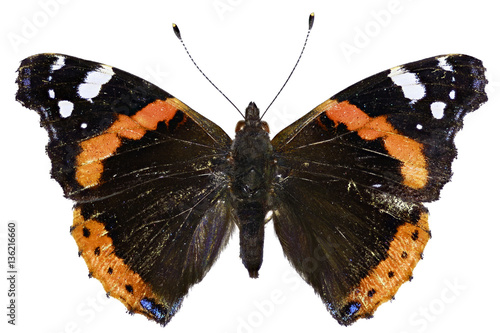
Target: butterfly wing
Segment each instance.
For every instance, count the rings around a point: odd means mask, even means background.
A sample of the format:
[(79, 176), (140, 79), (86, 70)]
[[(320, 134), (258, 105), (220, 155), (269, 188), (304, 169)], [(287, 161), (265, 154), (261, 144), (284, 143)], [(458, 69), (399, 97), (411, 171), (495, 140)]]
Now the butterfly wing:
[(52, 54), (40, 54), (24, 59), (19, 69), (17, 100), (40, 115), (42, 125), (49, 133), (47, 152), (52, 162), (52, 176), (62, 186), (65, 196), (75, 201), (72, 234), (92, 276), (100, 280), (108, 294), (122, 301), (131, 312), (137, 312), (165, 325), (178, 309), (189, 288), (203, 278), (227, 242), (233, 227), (234, 217), (228, 202), (228, 181), (225, 171), (231, 140), (220, 128), (166, 92), (146, 81), (113, 67), (64, 55)]
[(457, 156), (453, 140), (463, 123), (464, 116), (476, 109), (487, 100), (484, 88), (487, 81), (481, 61), (465, 55), (443, 55), (399, 66), (372, 76), (340, 92), (282, 131), (272, 141), (276, 154), (278, 177), (274, 184), (274, 205), (273, 216), (276, 232), (287, 257), (295, 268), (320, 296), (331, 314), (340, 324), (349, 325), (359, 318), (371, 316), (379, 305), (392, 298), (402, 283), (409, 279), (430, 236), (427, 210), (422, 203), (436, 200), (442, 187), (451, 179), (451, 162)]

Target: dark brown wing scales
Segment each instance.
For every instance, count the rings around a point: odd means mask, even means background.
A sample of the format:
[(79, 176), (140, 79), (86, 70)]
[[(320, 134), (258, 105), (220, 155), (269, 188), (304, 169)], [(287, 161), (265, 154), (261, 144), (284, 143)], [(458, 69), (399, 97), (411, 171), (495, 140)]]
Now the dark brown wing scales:
[(451, 178), (451, 164), (456, 155), (453, 138), (462, 125), (465, 114), (473, 111), (486, 101), (484, 68), (479, 60), (465, 55), (447, 55), (422, 60), (379, 73), (348, 88), (325, 102), (281, 132), (272, 140), (278, 172), (274, 182), (273, 213), (276, 232), (286, 255), (296, 269), (321, 297), (331, 314), (343, 325), (348, 325), (360, 318), (372, 316), (377, 307), (391, 298), (402, 284), (408, 280), (430, 236), (428, 225), (428, 213), (422, 202), (436, 200), (442, 187)]
[(221, 129), (166, 92), (139, 78), (112, 67), (64, 55), (42, 54), (25, 59), (19, 69), (17, 99), (24, 105), (38, 112), (41, 117), (41, 124), (49, 133), (47, 152), (52, 162), (52, 177), (60, 183), (66, 196), (75, 201), (75, 217), (71, 231), (93, 277), (99, 279), (108, 293), (122, 301), (130, 311), (141, 313), (163, 325), (167, 323), (179, 308), (190, 287), (201, 280), (210, 268), (227, 242), (233, 228), (234, 218), (228, 196), (228, 158), (231, 140)]

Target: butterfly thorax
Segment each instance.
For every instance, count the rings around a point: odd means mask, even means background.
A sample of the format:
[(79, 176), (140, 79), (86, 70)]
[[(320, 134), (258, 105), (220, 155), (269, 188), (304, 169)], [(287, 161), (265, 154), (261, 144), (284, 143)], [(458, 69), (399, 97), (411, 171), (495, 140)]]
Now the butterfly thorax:
[(262, 264), (265, 216), (269, 209), (270, 189), (274, 171), (273, 152), (266, 123), (260, 120), (259, 109), (252, 101), (246, 109), (245, 120), (238, 123), (236, 135), (231, 151), (232, 162), (231, 183), (231, 193), (238, 220), (237, 224), (240, 230), (240, 256), (251, 277), (258, 278), (258, 271)]

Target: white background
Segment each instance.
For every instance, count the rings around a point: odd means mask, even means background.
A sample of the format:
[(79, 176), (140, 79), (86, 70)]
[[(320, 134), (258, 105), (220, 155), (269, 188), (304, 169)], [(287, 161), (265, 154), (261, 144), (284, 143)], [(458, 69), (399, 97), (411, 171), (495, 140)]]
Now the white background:
[[(14, 219), (18, 225), (18, 315), (16, 328), (6, 324), (7, 287), (5, 273), (0, 273), (0, 330), (11, 332), (175, 332), (303, 332), (310, 329), (326, 332), (394, 332), (491, 331), (498, 326), (498, 246), (500, 234), (498, 211), (498, 154), (500, 70), (498, 45), (499, 21), (495, 1), (478, 0), (470, 2), (421, 0), (305, 1), (224, 0), (174, 1), (30, 0), (2, 3), (0, 20), (2, 27), (0, 74), (1, 195), (0, 266), (6, 271), (6, 222)], [(266, 117), (273, 134), (338, 91), (370, 75), (397, 65), (435, 55), (450, 53), (466, 53), (482, 59), (488, 70), (490, 101), (479, 110), (465, 118), (465, 126), (456, 139), (459, 155), (453, 166), (454, 178), (442, 191), (440, 201), (430, 205), (432, 238), (425, 251), (425, 258), (414, 271), (414, 280), (401, 288), (394, 301), (381, 306), (373, 319), (359, 321), (349, 328), (339, 326), (310, 287), (300, 280), (284, 257), (270, 223), (266, 229), (265, 257), (259, 280), (250, 279), (239, 258), (238, 239), (235, 235), (215, 266), (201, 283), (192, 288), (181, 309), (165, 329), (139, 315), (129, 316), (119, 301), (106, 299), (100, 283), (87, 277), (87, 269), (69, 232), (72, 221), (72, 203), (64, 199), (59, 185), (49, 177), (50, 162), (44, 151), (48, 135), (39, 126), (38, 115), (15, 102), (15, 72), (21, 59), (38, 52), (60, 52), (112, 65), (151, 80), (221, 126), (232, 136), (240, 116), (209, 84), (190, 62), (170, 28), (173, 21), (178, 24), (192, 54), (209, 77), (243, 110), (251, 99), (264, 109), (288, 75), (300, 51), (306, 32), (308, 14), (315, 11), (316, 20), (307, 49), (295, 74)], [(359, 52), (347, 57), (341, 47), (349, 44)], [(368, 31), (368, 39), (360, 40), (360, 31)], [(37, 29), (26, 30), (33, 23)]]

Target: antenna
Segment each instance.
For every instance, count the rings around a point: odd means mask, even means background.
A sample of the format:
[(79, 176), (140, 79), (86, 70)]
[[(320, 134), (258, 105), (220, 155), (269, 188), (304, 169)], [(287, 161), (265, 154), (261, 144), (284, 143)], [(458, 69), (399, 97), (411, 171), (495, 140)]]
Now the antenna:
[[(174, 33), (181, 42), (186, 52), (193, 63), (198, 70), (223, 97), (238, 111), (243, 118), (246, 118), (243, 114), (229, 98), (211, 81), (199, 67), (189, 52), (181, 36), (180, 29), (174, 22), (173, 27)], [(262, 119), (265, 114), (277, 98), (287, 83), (294, 72), (301, 58), (306, 46), (314, 21), (314, 13), (310, 13), (309, 18), (308, 29), (304, 44), (299, 56), (293, 68), (288, 77), (274, 98), (263, 113), (260, 119)]]
[(187, 48), (181, 36), (180, 31), (178, 26), (174, 23), (173, 26), (174, 33), (181, 42), (186, 52), (193, 63), (200, 72), (210, 83), (218, 92), (222, 94), (231, 105), (238, 111), (243, 118), (245, 118), (243, 114), (229, 98), (211, 81), (199, 67), (192, 57)]
[(309, 14), (309, 22), (307, 34), (304, 43), (303, 47), (297, 60), (293, 68), (288, 77), (274, 98), (262, 114), (260, 118), (261, 119), (263, 118), (265, 114), (269, 109), (281, 92), (286, 85), (290, 78), (294, 72), (301, 58), (306, 46), (310, 33), (311, 30), (313, 26), (314, 20), (314, 13)]

